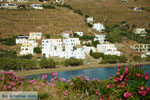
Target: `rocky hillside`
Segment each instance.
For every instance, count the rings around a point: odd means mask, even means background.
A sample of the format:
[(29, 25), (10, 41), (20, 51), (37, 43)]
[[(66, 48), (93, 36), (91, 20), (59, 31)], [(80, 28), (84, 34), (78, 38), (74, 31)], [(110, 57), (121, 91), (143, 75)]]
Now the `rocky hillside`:
[[(125, 21), (130, 24), (130, 26), (134, 24), (139, 27), (143, 27), (148, 28), (150, 27), (150, 0), (127, 0), (130, 2), (126, 3), (121, 3), (120, 0), (65, 0), (66, 2), (74, 8), (79, 9), (85, 14), (90, 15), (88, 16), (92, 16), (96, 19), (97, 23), (98, 21), (102, 22), (106, 25), (107, 24), (116, 24), (122, 22), (120, 21)], [(133, 11), (133, 7), (141, 7), (145, 10), (139, 11)]]
[(10, 10), (0, 9), (0, 37), (6, 37), (14, 35), (22, 34), (27, 35), (30, 33), (28, 32), (41, 32), (45, 34), (49, 34), (58, 36), (61, 35), (61, 32), (66, 31), (82, 31), (86, 33), (84, 34), (88, 34), (87, 29), (88, 31), (88, 27), (85, 21), (84, 17), (80, 16), (80, 15), (73, 12), (73, 11), (66, 8), (61, 7), (57, 7), (54, 9), (35, 10)]

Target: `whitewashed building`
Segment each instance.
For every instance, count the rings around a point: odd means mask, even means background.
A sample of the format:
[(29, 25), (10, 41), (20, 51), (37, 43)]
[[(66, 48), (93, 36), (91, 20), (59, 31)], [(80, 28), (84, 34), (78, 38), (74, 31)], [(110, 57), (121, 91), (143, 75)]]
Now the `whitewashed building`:
[(17, 2), (28, 2), (28, 0), (17, 0)]
[(146, 28), (136, 28), (134, 33), (141, 36), (146, 36), (146, 32), (147, 33), (145, 29)]
[(16, 39), (16, 44), (22, 44), (26, 42), (29, 38), (29, 36), (18, 36)]
[(42, 55), (46, 57), (46, 58), (50, 57), (54, 57), (54, 56), (62, 58), (66, 58), (67, 59), (73, 57), (79, 59), (85, 59), (85, 55), (83, 49), (81, 48), (73, 48), (77, 45), (80, 44), (80, 41), (77, 41), (80, 39), (72, 38), (74, 39), (70, 38), (72, 39), (63, 39), (63, 41), (60, 39), (46, 39), (42, 40)]
[(14, 3), (1, 3), (1, 4), (0, 8), (9, 9), (18, 9), (16, 8), (19, 6)]
[(115, 55), (120, 56), (121, 54), (121, 52), (119, 51), (117, 51), (117, 49), (114, 44), (98, 44), (97, 46), (97, 50), (100, 52), (104, 53), (104, 55)]
[(92, 28), (99, 32), (104, 32), (105, 30), (105, 28), (103, 24), (99, 23), (94, 23)]
[(92, 46), (88, 47), (89, 46), (83, 46), (82, 49), (83, 47), (83, 51), (87, 54), (89, 54), (91, 50), (94, 52), (96, 52), (96, 48)]
[(94, 23), (94, 18), (92, 17), (88, 17), (87, 19), (86, 17), (86, 22), (92, 24)]
[(80, 45), (80, 41), (79, 38), (70, 38), (66, 39), (63, 39), (63, 44), (67, 46), (73, 46)]
[(99, 43), (104, 43), (106, 40), (105, 36), (106, 37), (105, 35), (95, 35), (94, 41), (99, 41)]
[(73, 35), (72, 31), (66, 31), (62, 33), (62, 37), (65, 38), (69, 38), (73, 36)]
[(64, 0), (55, 0), (55, 3), (62, 5), (65, 3)]
[(30, 7), (36, 9), (42, 10), (43, 8), (41, 4), (30, 4)]
[(83, 32), (75, 32), (77, 35), (82, 36), (83, 36)]
[(38, 43), (36, 41), (32, 40), (28, 40), (28, 41), (25, 42), (27, 43), (23, 43), (21, 47), (20, 55), (25, 55), (32, 54), (33, 56), (34, 52), (34, 48), (38, 46)]
[(33, 40), (31, 39), (36, 40), (43, 38), (42, 37), (42, 33), (40, 32), (30, 32), (29, 37), (29, 39)]

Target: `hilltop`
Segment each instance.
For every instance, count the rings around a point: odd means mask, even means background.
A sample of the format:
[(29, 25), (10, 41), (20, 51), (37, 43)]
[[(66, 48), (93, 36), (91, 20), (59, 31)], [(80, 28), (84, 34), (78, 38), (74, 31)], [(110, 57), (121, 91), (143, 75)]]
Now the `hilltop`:
[(105, 24), (106, 25), (116, 24), (122, 22), (120, 21), (125, 21), (131, 25), (135, 24), (136, 26), (140, 27), (149, 28), (150, 26), (150, 12), (146, 11), (147, 10), (139, 11), (133, 11), (133, 7), (140, 7), (150, 9), (148, 8), (150, 4), (150, 0), (127, 0), (130, 2), (126, 3), (121, 3), (120, 0), (65, 0), (66, 2), (74, 8), (76, 9), (80, 9), (83, 13), (89, 15), (89, 16), (93, 16), (96, 20), (97, 22), (101, 22)]
[(66, 31), (82, 31), (86, 34), (88, 34), (88, 27), (85, 22), (84, 17), (81, 16), (66, 8), (58, 7), (55, 8), (57, 9), (52, 9), (34, 10), (35, 9), (29, 10), (12, 10), (0, 9), (0, 37), (6, 37), (14, 35), (28, 35), (30, 31), (31, 32), (41, 32), (44, 34), (48, 34), (57, 36), (61, 35), (61, 32)]

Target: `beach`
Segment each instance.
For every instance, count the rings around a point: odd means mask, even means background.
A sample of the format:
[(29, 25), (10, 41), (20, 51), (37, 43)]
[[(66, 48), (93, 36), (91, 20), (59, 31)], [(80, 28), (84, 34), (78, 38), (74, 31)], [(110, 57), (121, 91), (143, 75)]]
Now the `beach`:
[(73, 70), (88, 69), (96, 68), (111, 67), (115, 67), (119, 65), (124, 65), (135, 64), (139, 65), (140, 64), (144, 65), (145, 64), (150, 64), (150, 62), (133, 62), (129, 63), (123, 63), (109, 64), (93, 64), (95, 65), (91, 64), (85, 64), (81, 66), (74, 66), (60, 67), (45, 69), (36, 69), (30, 70), (20, 71), (16, 71), (15, 73), (20, 76), (25, 76), (38, 74), (42, 74), (52, 72), (67, 71)]

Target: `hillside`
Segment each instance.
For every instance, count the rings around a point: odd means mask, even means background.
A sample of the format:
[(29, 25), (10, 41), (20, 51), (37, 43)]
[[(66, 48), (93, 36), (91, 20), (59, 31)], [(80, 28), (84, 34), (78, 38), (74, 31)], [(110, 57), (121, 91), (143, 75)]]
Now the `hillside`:
[(86, 35), (87, 33), (88, 27), (85, 22), (83, 17), (66, 8), (55, 7), (57, 8), (56, 9), (52, 9), (36, 10), (8, 10), (0, 9), (0, 37), (8, 37), (8, 36), (21, 34), (28, 35), (30, 31), (31, 32), (41, 32), (45, 34), (57, 35), (61, 35), (61, 32), (66, 31), (81, 31), (85, 32)]
[(66, 2), (74, 8), (79, 9), (85, 14), (91, 16), (93, 16), (96, 20), (97, 23), (99, 21), (105, 24), (117, 24), (118, 22), (125, 21), (131, 25), (135, 24), (136, 26), (141, 27), (149, 28), (150, 26), (150, 12), (142, 11), (133, 11), (132, 7), (149, 7), (150, 5), (150, 0), (135, 0), (135, 3), (134, 0), (127, 0), (130, 2), (126, 3), (120, 3), (120, 0), (65, 0)]

